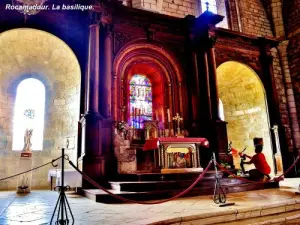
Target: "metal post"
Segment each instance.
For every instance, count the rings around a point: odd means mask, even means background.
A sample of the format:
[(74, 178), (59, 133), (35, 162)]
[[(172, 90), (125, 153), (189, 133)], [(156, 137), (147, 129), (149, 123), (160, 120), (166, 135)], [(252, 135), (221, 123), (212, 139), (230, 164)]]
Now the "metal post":
[(221, 186), (220, 181), (218, 176), (218, 172), (216, 159), (215, 152), (213, 152), (213, 159), (215, 171), (215, 181), (214, 194), (213, 199), (216, 204), (225, 203), (226, 201), (226, 196), (224, 191), (222, 187)]
[[(51, 218), (50, 225), (51, 225), (54, 217), (56, 213), (56, 210), (58, 210), (57, 214), (57, 218), (55, 222), (53, 223), (56, 225), (65, 225), (74, 224), (74, 217), (67, 199), (65, 193), (66, 190), (70, 190), (70, 186), (64, 186), (64, 161), (65, 159), (69, 160), (68, 156), (66, 155), (65, 154), (64, 150), (66, 149), (62, 148), (62, 154), (61, 159), (62, 161), (61, 166), (62, 164), (61, 173), (61, 186), (57, 186), (53, 189), (59, 191), (60, 193), (56, 204)], [(68, 214), (70, 214), (72, 219), (71, 221), (68, 217)]]
[[(215, 171), (215, 176), (216, 182), (215, 180), (214, 194), (213, 199), (216, 204), (220, 204), (220, 205), (219, 206), (221, 207), (234, 205), (236, 203), (226, 203), (226, 195), (224, 189), (222, 188), (218, 174), (217, 164), (216, 159), (215, 152), (213, 152), (213, 159)], [(219, 203), (223, 203), (221, 204)]]
[[(65, 195), (64, 186), (64, 157), (65, 153), (64, 152), (64, 148), (62, 148), (62, 156), (61, 160), (62, 162), (61, 166), (62, 164), (61, 173), (62, 180), (61, 183), (61, 195), (63, 196)], [(61, 219), (63, 222), (64, 218), (64, 209), (63, 211), (64, 205), (64, 201), (61, 201)]]

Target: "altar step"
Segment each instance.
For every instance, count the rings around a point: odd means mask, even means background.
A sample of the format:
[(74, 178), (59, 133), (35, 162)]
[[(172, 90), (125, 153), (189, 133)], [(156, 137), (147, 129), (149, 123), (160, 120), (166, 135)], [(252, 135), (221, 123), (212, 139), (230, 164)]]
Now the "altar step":
[[(200, 173), (190, 174), (172, 174), (164, 175), (164, 180), (161, 180), (162, 174), (149, 174), (146, 173), (142, 174), (129, 174), (118, 176), (120, 178), (126, 179), (121, 181), (110, 181), (111, 188), (110, 191), (125, 198), (142, 201), (143, 200), (150, 200), (170, 198), (180, 193), (190, 186), (198, 177)], [(229, 178), (224, 174), (220, 173), (222, 186), (226, 193), (240, 192), (271, 188), (279, 188), (279, 182), (259, 183), (248, 183), (235, 178)], [(196, 186), (185, 195), (185, 196), (213, 195), (215, 180), (213, 172), (209, 172), (205, 176)], [(84, 196), (97, 202), (110, 203), (121, 202), (103, 191), (95, 189), (84, 189)]]
[[(142, 172), (138, 172), (140, 173), (124, 174), (119, 174), (114, 181), (162, 181), (166, 181), (187, 180), (196, 180), (199, 176), (201, 173), (197, 172), (181, 173), (163, 173), (165, 174), (160, 173)], [(214, 179), (215, 177), (215, 172), (213, 171), (209, 171), (205, 174), (204, 178), (209, 178)], [(223, 171), (218, 171), (218, 177), (227, 177), (227, 174), (222, 172)]]
[[(140, 192), (162, 190), (187, 189), (195, 180), (196, 179), (192, 180), (181, 180), (159, 181), (140, 181), (132, 182), (128, 181), (124, 182), (109, 182), (113, 190), (119, 191)], [(208, 187), (213, 188), (215, 183), (215, 179), (209, 178), (203, 178), (202, 180), (197, 183), (195, 187), (202, 188)], [(224, 185), (239, 185), (245, 183), (243, 181), (231, 178), (222, 178), (221, 182), (223, 186)]]
[[(153, 191), (136, 192), (122, 191), (114, 190), (110, 189), (110, 191), (119, 196), (130, 199), (135, 200), (142, 201), (162, 199), (170, 198), (180, 193), (186, 189), (161, 190)], [(272, 188), (279, 188), (279, 182), (271, 182), (269, 183), (263, 183), (257, 184), (247, 183), (236, 185), (222, 185), (226, 193), (242, 192), (246, 191), (257, 190)], [(84, 189), (84, 196), (92, 200), (97, 202), (108, 203), (120, 203), (123, 201), (116, 199), (105, 192), (101, 190), (95, 189)], [(195, 187), (187, 193), (184, 197), (189, 197), (203, 195), (213, 195), (214, 187)]]

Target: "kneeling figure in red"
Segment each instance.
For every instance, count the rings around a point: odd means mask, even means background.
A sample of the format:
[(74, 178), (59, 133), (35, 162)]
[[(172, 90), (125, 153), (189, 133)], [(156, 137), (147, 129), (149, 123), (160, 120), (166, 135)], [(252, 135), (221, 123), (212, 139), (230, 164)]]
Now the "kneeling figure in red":
[(250, 159), (252, 159), (248, 162), (242, 162), (245, 164), (252, 164), (252, 162), (255, 166), (255, 169), (250, 170), (249, 173), (250, 179), (255, 180), (260, 180), (265, 181), (270, 179), (270, 177), (269, 175), (271, 171), (271, 169), (266, 160), (265, 156), (262, 152), (263, 148), (263, 139), (261, 138), (254, 138), (253, 141), (254, 139), (255, 153), (257, 153), (253, 156), (252, 157), (245, 154), (240, 154), (241, 158), (243, 156), (245, 156)]

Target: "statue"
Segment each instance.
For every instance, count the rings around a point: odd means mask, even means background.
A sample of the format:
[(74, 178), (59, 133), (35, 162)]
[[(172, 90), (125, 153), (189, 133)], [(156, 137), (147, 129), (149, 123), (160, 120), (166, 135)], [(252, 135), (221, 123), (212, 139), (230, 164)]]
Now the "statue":
[(33, 131), (33, 129), (26, 129), (24, 137), (24, 145), (23, 152), (31, 152), (32, 149), (31, 148), (32, 145), (31, 140), (32, 135)]

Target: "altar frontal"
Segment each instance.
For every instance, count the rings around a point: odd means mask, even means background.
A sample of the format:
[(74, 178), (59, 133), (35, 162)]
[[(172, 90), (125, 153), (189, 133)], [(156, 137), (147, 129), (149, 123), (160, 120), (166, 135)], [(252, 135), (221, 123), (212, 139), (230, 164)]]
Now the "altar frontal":
[(200, 156), (199, 147), (202, 146), (208, 148), (210, 143), (204, 138), (187, 138), (165, 137), (161, 137), (150, 140), (147, 140), (143, 148), (144, 151), (154, 150), (154, 160), (156, 169), (161, 169), (161, 173), (167, 173), (190, 172), (201, 172), (202, 170), (200, 163)]

